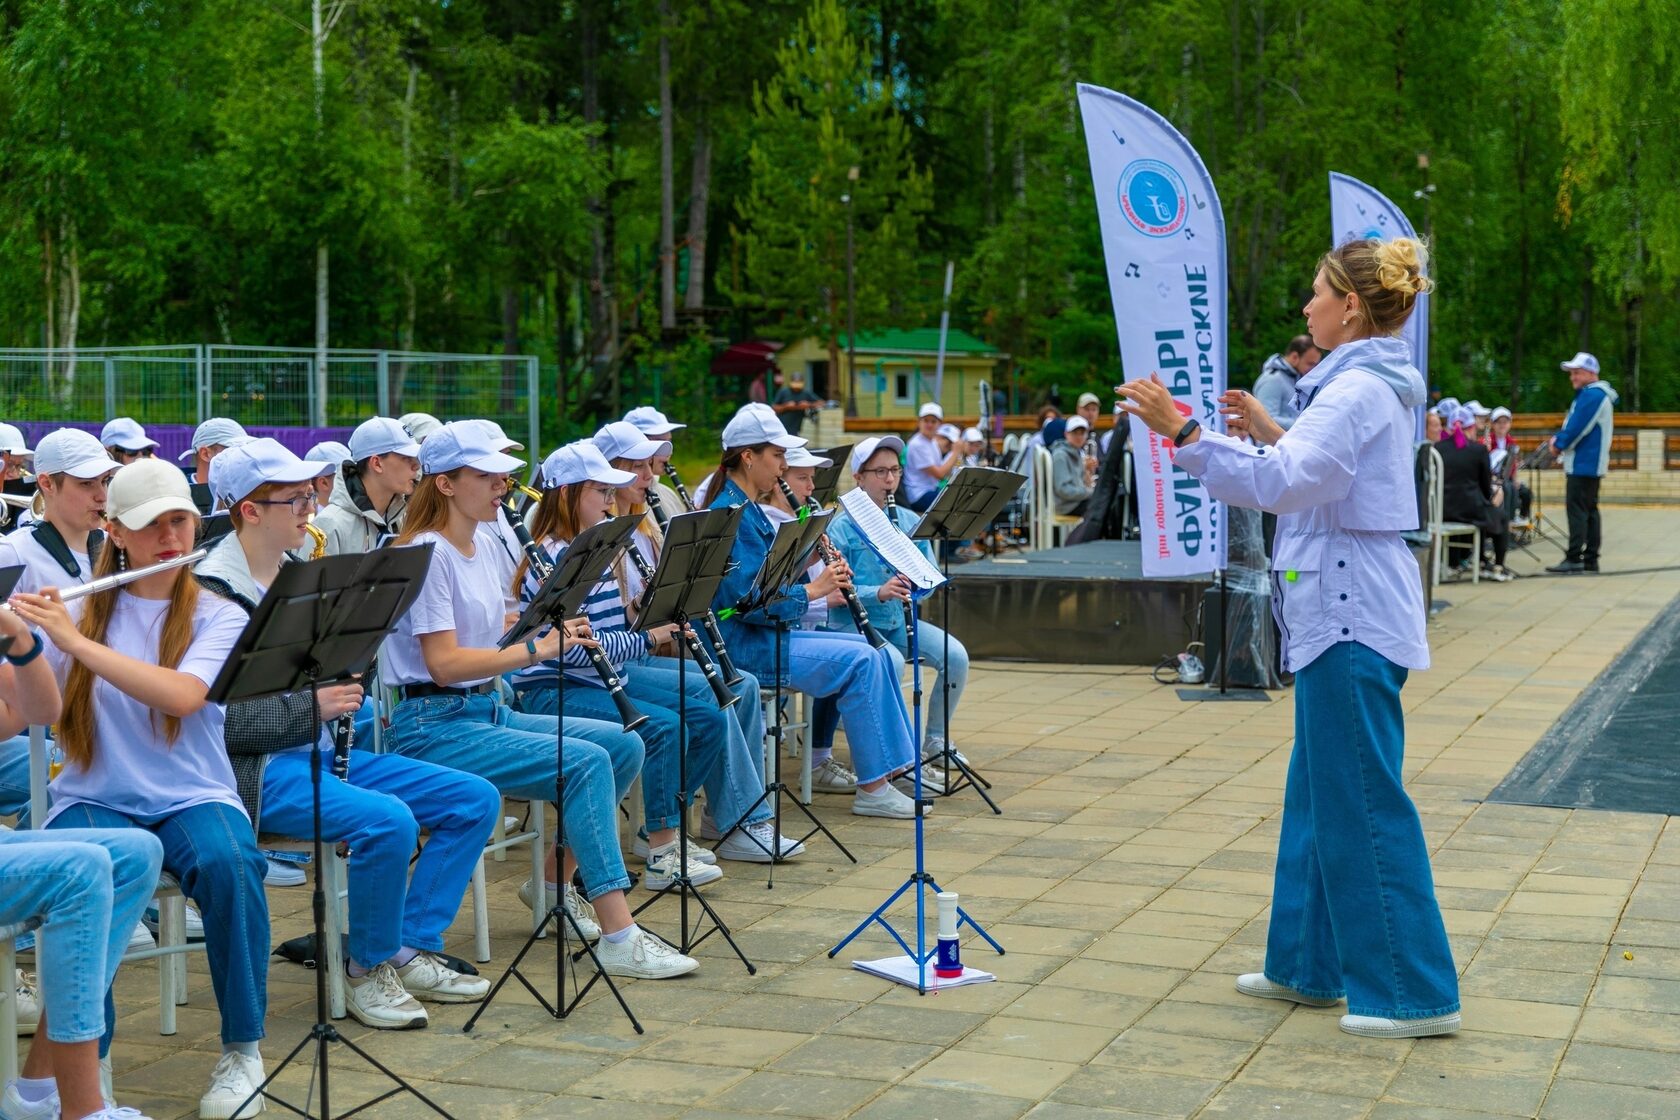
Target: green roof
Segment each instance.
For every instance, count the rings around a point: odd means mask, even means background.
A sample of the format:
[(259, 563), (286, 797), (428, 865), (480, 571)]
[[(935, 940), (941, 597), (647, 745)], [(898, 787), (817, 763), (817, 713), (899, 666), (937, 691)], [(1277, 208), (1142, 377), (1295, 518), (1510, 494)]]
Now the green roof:
[[(939, 329), (935, 327), (908, 329), (893, 329), (857, 333), (856, 349), (861, 352), (903, 354), (921, 353), (936, 354), (939, 348)], [(981, 357), (1002, 357), (1001, 352), (978, 338), (960, 329), (952, 328), (947, 334), (946, 349), (947, 354), (962, 354)], [(846, 337), (843, 333), (840, 340), (841, 349), (846, 349)]]

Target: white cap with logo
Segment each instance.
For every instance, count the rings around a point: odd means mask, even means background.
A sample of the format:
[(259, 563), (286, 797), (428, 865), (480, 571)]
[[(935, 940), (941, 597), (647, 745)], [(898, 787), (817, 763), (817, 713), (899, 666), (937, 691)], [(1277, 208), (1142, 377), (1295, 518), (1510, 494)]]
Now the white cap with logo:
[(891, 450), (896, 453), (902, 453), (904, 449), (904, 442), (900, 437), (892, 435), (877, 437), (870, 437), (861, 441), (853, 448), (850, 458), (850, 466), (854, 476), (874, 454), (883, 449)]
[(175, 511), (198, 515), (185, 473), (165, 461), (154, 458), (144, 458), (122, 467), (113, 475), (108, 489), (105, 514), (108, 520), (116, 521), (131, 530), (143, 529), (162, 514)]
[(102, 443), (90, 433), (80, 429), (64, 428), (52, 432), (42, 438), (35, 452), (34, 470), (41, 475), (68, 474), (72, 477), (85, 480), (102, 477), (116, 469), (116, 464), (110, 457)]
[(651, 436), (665, 436), (685, 427), (688, 425), (671, 421), (659, 410), (651, 406), (641, 406), (631, 410), (623, 417), (624, 421), (632, 424), (645, 434)]
[(619, 421), (606, 424), (594, 434), (592, 441), (606, 460), (621, 459), (632, 461), (642, 461), (661, 455), (670, 455), (673, 446), (669, 440), (651, 439), (631, 422)]
[(421, 448), (412, 433), (399, 421), (388, 417), (376, 416), (363, 422), (352, 433), (349, 444), (349, 458), (359, 463), (376, 455), (395, 454), (418, 458)]
[(742, 407), (728, 423), (722, 433), (722, 445), (725, 450), (762, 444), (771, 444), (787, 449), (807, 446), (809, 440), (789, 435), (774, 411), (767, 404), (751, 403)]
[(412, 412), (399, 417), (398, 421), (415, 442), (423, 444), (429, 436), (436, 433), (443, 425), (434, 415), (422, 412)]
[(159, 446), (158, 442), (147, 437), (144, 428), (135, 420), (129, 417), (118, 417), (107, 422), (102, 429), (99, 438), (100, 443), (107, 448), (120, 448), (127, 451), (137, 451), (147, 447), (154, 448)]
[(326, 462), (302, 460), (277, 440), (270, 438), (248, 439), (229, 448), (210, 461), (209, 482), (213, 496), (229, 507), (246, 498), (264, 484), (293, 484), (311, 481), (332, 471), (333, 464)]
[(580, 440), (563, 446), (552, 453), (543, 463), (542, 472), (545, 487), (550, 489), (589, 481), (612, 487), (626, 486), (635, 481), (636, 475), (612, 467), (598, 446), (592, 440)]
[(218, 417), (206, 420), (195, 429), (189, 449), (177, 457), (182, 462), (194, 457), (199, 450), (213, 446), (232, 447), (239, 441), (250, 438), (242, 426), (231, 419)]
[(1596, 375), (1600, 373), (1600, 367), (1598, 359), (1589, 352), (1579, 352), (1571, 359), (1561, 363), (1561, 368), (1566, 371), (1577, 369), (1585, 370)]

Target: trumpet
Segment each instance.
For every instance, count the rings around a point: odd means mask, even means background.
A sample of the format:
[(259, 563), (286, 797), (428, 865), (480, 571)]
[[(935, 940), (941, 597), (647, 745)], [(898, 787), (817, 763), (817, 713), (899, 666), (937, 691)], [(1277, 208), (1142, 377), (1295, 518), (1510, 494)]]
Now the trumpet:
[(0, 502), (13, 507), (21, 509), (29, 508), (33, 503), (34, 497), (30, 495), (23, 495), (7, 493), (0, 493)]
[[(738, 702), (740, 697), (724, 684), (718, 665), (695, 636), (684, 627), (679, 632), (679, 636), (711, 689), (720, 710), (726, 709)], [(646, 585), (651, 585), (654, 578), (653, 568), (632, 542), (626, 552)]]
[(86, 596), (113, 589), (157, 573), (180, 567), (194, 565), (206, 557), (209, 549), (198, 549), (188, 553), (144, 567), (118, 572), (74, 587), (63, 589), (60, 593), (60, 600), (67, 603)]
[[(887, 640), (873, 625), (864, 606), (858, 597), (855, 588), (849, 585), (841, 588), (841, 593), (858, 632), (866, 638), (872, 648), (879, 649), (887, 645)], [(795, 511), (802, 522), (811, 512), (819, 508), (814, 500), (807, 505), (799, 502), (784, 479), (778, 478), (777, 483), (790, 508)], [(818, 538), (817, 549), (825, 565), (830, 565), (841, 562), (841, 556), (825, 534)]]
[[(709, 610), (699, 618), (715, 652), (716, 665), (720, 669), (725, 684), (732, 688), (741, 682), (742, 676), (733, 664), (727, 649), (715, 611)], [(666, 530), (670, 517), (664, 510), (655, 490), (651, 486), (646, 493), (648, 507), (662, 531)], [(677, 483), (679, 495), (687, 503), (686, 491), (682, 490), (680, 480), (675, 480), (673, 471), (673, 480)]]
[[(636, 709), (625, 691), (615, 670), (598, 648), (585, 648), (586, 655), (617, 708), (624, 731), (632, 731), (648, 721), (648, 717)], [(540, 548), (531, 537), (522, 520), (514, 511), (511, 497), (500, 506), (504, 515), (524, 550), (531, 570), (539, 581), (546, 580), (553, 569)]]

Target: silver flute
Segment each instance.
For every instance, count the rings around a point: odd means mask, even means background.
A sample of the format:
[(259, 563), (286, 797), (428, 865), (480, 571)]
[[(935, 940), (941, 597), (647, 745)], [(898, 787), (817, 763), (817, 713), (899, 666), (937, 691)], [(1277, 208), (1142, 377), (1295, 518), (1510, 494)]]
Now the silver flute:
[(61, 590), (60, 601), (68, 602), (93, 594), (116, 588), (148, 576), (179, 567), (195, 565), (206, 557), (209, 549), (201, 549), (144, 567), (119, 572), (92, 580), (84, 584)]

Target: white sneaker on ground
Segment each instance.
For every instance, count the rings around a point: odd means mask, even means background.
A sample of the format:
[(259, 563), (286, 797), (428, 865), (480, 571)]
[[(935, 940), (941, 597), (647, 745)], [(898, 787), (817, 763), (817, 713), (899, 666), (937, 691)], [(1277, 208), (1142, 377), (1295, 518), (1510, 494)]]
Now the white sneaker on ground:
[(236, 1052), (223, 1053), (212, 1073), (209, 1087), (200, 1099), (199, 1110), (200, 1120), (246, 1120), (264, 1111), (267, 1102), (260, 1096), (241, 1109), (241, 1104), (251, 1097), (266, 1078), (262, 1061)]
[(805, 852), (804, 844), (776, 833), (773, 818), (745, 825), (719, 844), (717, 854), (722, 858), (741, 862), (764, 863), (772, 862), (772, 852), (779, 852), (781, 859), (788, 859)]
[[(574, 887), (568, 886), (566, 892), (566, 911), (572, 915), (586, 940), (595, 940), (601, 935), (600, 927), (592, 905), (579, 894)], [(536, 906), (532, 880), (528, 879), (519, 890), (519, 898), (534, 910)], [(545, 913), (557, 903), (558, 891), (551, 887), (544, 892), (545, 897), (541, 910)]]
[(855, 793), (852, 811), (854, 815), (899, 819), (913, 819), (915, 815), (915, 804), (911, 797), (905, 795), (889, 782), (878, 790), (872, 792), (859, 788)]
[(1236, 981), (1236, 988), (1241, 993), (1260, 998), (1274, 999), (1297, 1003), (1305, 1006), (1322, 1008), (1336, 1006), (1340, 999), (1309, 996), (1268, 979), (1263, 973), (1241, 974)]
[[(642, 884), (652, 891), (659, 891), (671, 886), (678, 872), (678, 851), (676, 841), (672, 842), (664, 847), (652, 850), (646, 860), (646, 874)], [(687, 860), (684, 869), (691, 885), (698, 886), (713, 882), (723, 877), (723, 871), (715, 865)]]
[(969, 765), (969, 759), (958, 750), (950, 746), (945, 738), (937, 736), (929, 736), (924, 743), (922, 753), (923, 762), (938, 764), (941, 757), (948, 749), (953, 760), (953, 768), (956, 762), (960, 762), (965, 766)]
[(378, 1029), (401, 1030), (424, 1028), (428, 1023), (427, 1013), (406, 989), (394, 968), (387, 962), (379, 965), (362, 977), (346, 976), (345, 1003), (350, 1014), (363, 1024)]
[(1461, 1015), (1455, 1012), (1447, 1015), (1412, 1019), (1393, 1019), (1348, 1014), (1341, 1017), (1340, 1029), (1346, 1033), (1363, 1037), (1400, 1039), (1426, 1037), (1456, 1033), (1461, 1028)]
[[(697, 843), (691, 838), (688, 842), (688, 858), (691, 863), (716, 864), (717, 857), (713, 851)], [(632, 843), (632, 852), (635, 857), (646, 861), (650, 853), (650, 846), (646, 836), (638, 835)], [(709, 818), (703, 816), (703, 823)], [(714, 836), (707, 839), (718, 839)]]
[[(192, 903), (188, 902), (185, 908), (186, 939), (189, 943), (204, 941), (204, 929), (201, 915)], [(151, 906), (145, 910), (141, 923), (154, 937), (159, 935), (159, 907)], [(137, 933), (131, 937), (130, 943), (133, 948)]]
[(282, 861), (269, 856), (263, 883), (268, 886), (285, 887), (303, 885), (307, 880), (307, 876), (301, 866), (289, 861)]
[[(130, 952), (155, 948), (155, 942), (151, 932), (143, 922), (137, 922), (130, 932), (128, 944), (125, 951)], [(189, 914), (193, 912), (189, 910)]]
[[(33, 1036), (38, 1028), (41, 1012), (39, 992), (32, 974), (16, 968), (15, 975), (17, 1033), (20, 1036)], [(6, 1111), (0, 1108), (0, 1116), (10, 1116)]]
[(130, 1107), (121, 1107), (113, 1105), (109, 1105), (90, 1115), (85, 1120), (151, 1120), (151, 1118)]
[(698, 967), (698, 961), (679, 952), (639, 928), (633, 935), (621, 943), (615, 944), (602, 937), (596, 947), (596, 956), (604, 970), (614, 976), (654, 979), (667, 979), (690, 973)]
[[(940, 796), (947, 792), (943, 770), (930, 764), (924, 764), (921, 768), (921, 776), (922, 792), (924, 796)], [(914, 779), (912, 773), (908, 772), (892, 780), (891, 784), (910, 797), (914, 797)]]
[(850, 794), (856, 792), (858, 778), (854, 772), (831, 756), (820, 764), (812, 768), (811, 779), (811, 789), (813, 793), (840, 794)]
[(421, 951), (405, 965), (397, 969), (396, 973), (404, 988), (417, 999), (441, 1003), (480, 1002), (488, 993), (491, 984), (485, 977), (460, 973), (447, 966), (439, 955), (426, 951)]
[(0, 1093), (0, 1116), (7, 1120), (60, 1120), (60, 1101), (56, 1092), (44, 1100), (32, 1102), (25, 1102), (18, 1090), (16, 1078), (6, 1082), (4, 1088)]

